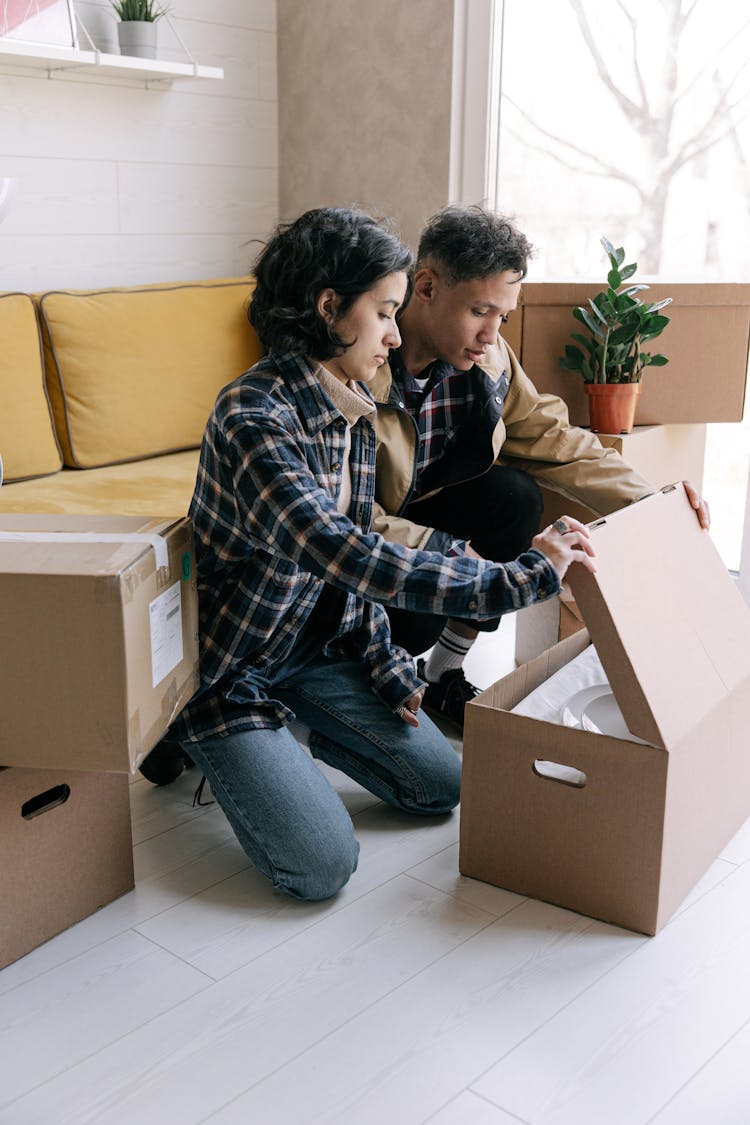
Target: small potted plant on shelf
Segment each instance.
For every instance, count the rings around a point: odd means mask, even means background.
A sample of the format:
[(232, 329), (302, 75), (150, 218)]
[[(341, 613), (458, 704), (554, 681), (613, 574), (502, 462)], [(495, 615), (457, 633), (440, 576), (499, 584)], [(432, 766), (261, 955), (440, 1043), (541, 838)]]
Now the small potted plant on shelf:
[(121, 54), (143, 58), (156, 58), (157, 27), (156, 22), (166, 14), (166, 9), (157, 5), (154, 0), (111, 0), (112, 6), (119, 19), (118, 28), (118, 38)]
[(637, 295), (649, 287), (640, 283), (628, 286), (624, 284), (636, 271), (637, 263), (623, 265), (625, 253), (622, 247), (616, 249), (604, 236), (601, 242), (611, 265), (607, 277), (607, 289), (599, 293), (584, 306), (574, 307), (572, 315), (588, 330), (588, 334), (575, 332), (570, 335), (577, 345), (569, 344), (559, 362), (563, 368), (581, 375), (588, 398), (591, 429), (596, 432), (613, 433), (629, 433), (633, 427), (643, 371), (646, 366), (664, 366), (668, 361), (666, 356), (643, 351), (644, 345), (659, 336), (671, 319), (659, 311), (672, 301), (668, 298), (653, 304), (647, 304)]

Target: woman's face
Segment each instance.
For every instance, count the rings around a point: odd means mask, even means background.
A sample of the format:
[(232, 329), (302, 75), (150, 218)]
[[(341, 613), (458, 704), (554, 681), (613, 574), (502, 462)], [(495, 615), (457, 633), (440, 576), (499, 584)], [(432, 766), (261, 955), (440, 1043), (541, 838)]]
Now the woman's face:
[(396, 272), (381, 278), (372, 288), (358, 297), (342, 317), (334, 317), (338, 298), (333, 290), (326, 290), (320, 295), (318, 305), (321, 315), (331, 319), (337, 333), (345, 341), (355, 341), (343, 353), (325, 361), (325, 367), (335, 376), (345, 382), (350, 380), (368, 382), (373, 379), (379, 367), (387, 360), (389, 349), (399, 347), (401, 340), (395, 318), (405, 296), (408, 278), (404, 272)]

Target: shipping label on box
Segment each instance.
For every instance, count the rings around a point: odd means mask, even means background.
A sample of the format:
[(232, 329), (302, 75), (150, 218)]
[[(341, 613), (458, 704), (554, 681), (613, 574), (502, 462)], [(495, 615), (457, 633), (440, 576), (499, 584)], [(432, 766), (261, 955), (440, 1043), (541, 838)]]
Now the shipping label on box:
[(0, 687), (3, 722), (0, 731), (0, 763), (5, 765), (133, 772), (196, 690), (198, 683), (198, 620), (192, 523), (188, 519), (156, 520), (139, 517), (15, 515), (0, 515), (0, 662), (4, 672)]
[(180, 664), (184, 655), (182, 624), (181, 587), (178, 580), (149, 604), (150, 628), (150, 641), (152, 676), (152, 687), (156, 688), (174, 668)]
[[(655, 933), (668, 919), (750, 813), (750, 754), (746, 745), (750, 719), (750, 612), (707, 533), (702, 530), (681, 486), (673, 486), (592, 525), (592, 539), (597, 552), (597, 573), (572, 566), (567, 577), (588, 629), (575, 634), (495, 684), (466, 706), (461, 813), (460, 869), (464, 874), (646, 933)], [(627, 728), (638, 742), (513, 713), (513, 708), (583, 650), (590, 633)], [(540, 761), (581, 772), (586, 782), (580, 786), (561, 782), (535, 768)]]

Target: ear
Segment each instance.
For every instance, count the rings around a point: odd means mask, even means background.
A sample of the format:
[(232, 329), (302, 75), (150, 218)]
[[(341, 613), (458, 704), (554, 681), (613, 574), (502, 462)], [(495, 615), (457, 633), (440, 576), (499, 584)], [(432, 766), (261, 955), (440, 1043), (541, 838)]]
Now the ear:
[(319, 293), (316, 302), (317, 311), (321, 318), (328, 323), (333, 322), (336, 318), (341, 302), (340, 296), (331, 288), (325, 288)]
[(434, 269), (428, 266), (419, 269), (414, 276), (412, 299), (416, 299), (425, 304), (431, 303), (435, 298), (439, 285), (439, 278)]

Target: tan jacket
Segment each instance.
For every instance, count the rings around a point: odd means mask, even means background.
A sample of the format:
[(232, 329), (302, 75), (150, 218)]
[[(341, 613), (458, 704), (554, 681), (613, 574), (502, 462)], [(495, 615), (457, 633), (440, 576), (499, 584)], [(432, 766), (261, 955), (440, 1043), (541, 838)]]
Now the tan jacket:
[[(499, 338), (497, 347), (490, 350), (480, 366), (485, 376), (478, 375), (482, 399), (468, 442), (459, 443), (443, 467), (443, 485), (461, 483), (487, 472), (494, 463), (523, 469), (544, 486), (604, 516), (655, 491), (652, 485), (626, 463), (614, 449), (604, 448), (594, 434), (570, 424), (566, 405), (556, 396), (538, 393), (505, 341)], [(404, 519), (401, 514), (409, 502), (414, 485), (418, 434), (416, 425), (395, 393), (389, 364), (383, 364), (370, 388), (377, 405), (377, 459), (374, 528), (388, 539), (410, 547), (424, 548), (435, 529)], [(439, 487), (424, 495), (435, 495)]]

